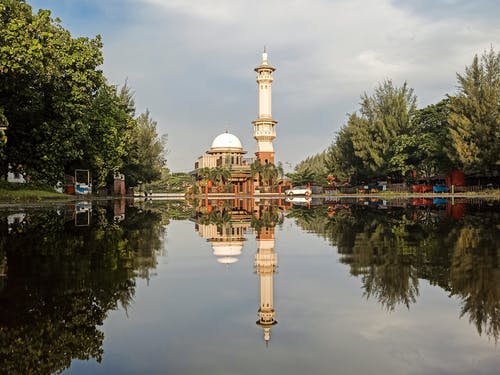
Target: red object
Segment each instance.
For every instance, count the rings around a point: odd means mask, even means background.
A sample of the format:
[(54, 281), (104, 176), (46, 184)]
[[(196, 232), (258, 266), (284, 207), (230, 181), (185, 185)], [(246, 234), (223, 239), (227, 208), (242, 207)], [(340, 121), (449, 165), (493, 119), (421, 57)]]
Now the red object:
[(462, 219), (465, 215), (465, 206), (463, 203), (459, 203), (455, 204), (448, 203), (446, 207), (446, 213), (448, 217), (452, 217), (453, 219), (458, 220)]
[(433, 200), (429, 198), (414, 198), (412, 201), (412, 205), (415, 206), (424, 206), (431, 205), (433, 204)]
[(412, 191), (416, 193), (420, 193), (431, 192), (433, 191), (433, 187), (430, 185), (412, 185)]
[(453, 184), (457, 186), (465, 186), (465, 175), (463, 171), (458, 170), (454, 170), (453, 172), (452, 170), (452, 176)]

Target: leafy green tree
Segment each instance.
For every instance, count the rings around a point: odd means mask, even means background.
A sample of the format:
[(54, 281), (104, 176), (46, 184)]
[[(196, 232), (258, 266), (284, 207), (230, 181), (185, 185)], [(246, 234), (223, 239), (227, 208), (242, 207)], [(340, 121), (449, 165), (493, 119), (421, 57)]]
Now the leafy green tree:
[(307, 167), (305, 167), (300, 170), (293, 173), (289, 174), (288, 175), (293, 185), (305, 185), (314, 181), (315, 177), (315, 175), (313, 171)]
[(500, 169), (500, 53), (495, 53), (492, 47), (488, 52), (484, 53), (480, 59), (476, 54), (471, 65), (466, 67), (464, 74), (457, 74), (459, 89), (458, 95), (449, 97), (449, 118), (450, 130), (454, 148), (449, 156), (456, 158), (466, 173), (491, 175)]
[[(334, 142), (328, 149), (325, 161), (325, 166), (328, 172), (339, 180), (348, 181), (353, 183), (357, 183), (364, 179), (368, 172), (364, 170), (362, 159), (356, 155), (352, 139), (352, 132), (353, 128), (351, 124), (355, 120), (349, 120), (347, 124), (342, 127), (338, 133)], [(356, 115), (349, 115), (352, 117)]]
[(276, 170), (279, 178), (282, 179), (283, 179), (285, 175), (284, 170), (283, 164), (280, 160), (276, 165)]
[(222, 167), (218, 166), (220, 167), (213, 168), (209, 170), (209, 175), (211, 180), (216, 183), (220, 185), (221, 187), (226, 184), (229, 180), (231, 176), (231, 172), (226, 168)]
[(4, 115), (10, 120), (7, 134), (9, 141), (6, 146), (2, 169), (4, 174), (8, 165), (22, 165), (23, 170), (28, 177), (53, 183), (63, 177), (64, 166), (70, 162), (81, 157), (83, 153), (82, 145), (85, 141), (91, 124), (85, 122), (86, 114), (94, 99), (94, 95), (104, 82), (103, 74), (98, 68), (103, 62), (101, 51), (102, 44), (99, 35), (95, 39), (83, 38), (72, 38), (69, 32), (62, 27), (58, 20), (52, 20), (49, 10), (41, 10), (36, 14), (32, 14), (32, 8), (23, 1), (15, 0), (4, 0), (0, 4), (0, 105), (4, 110)]
[(157, 132), (157, 122), (152, 119), (150, 112), (147, 110), (136, 119), (135, 126), (130, 133), (130, 138), (127, 155), (122, 170), (126, 177), (127, 185), (132, 186), (137, 185), (139, 181), (148, 183), (157, 180), (161, 177), (161, 172), (166, 163), (166, 136), (160, 137)]
[(365, 93), (361, 98), (360, 116), (354, 114), (350, 116), (348, 124), (350, 128), (355, 155), (361, 159), (364, 169), (370, 172), (369, 178), (385, 176), (393, 172), (390, 162), (395, 153), (395, 142), (398, 137), (409, 132), (410, 126), (410, 120), (416, 109), (416, 97), (412, 89), (407, 86), (406, 82), (400, 87), (395, 87), (390, 79), (377, 86), (373, 95), (369, 96)]
[(265, 163), (267, 164), (263, 164), (261, 170), (260, 174), (262, 182), (264, 186), (272, 186), (274, 182), (277, 178), (279, 174), (278, 170), (274, 164), (270, 163)]
[(449, 145), (450, 143), (448, 119), (448, 100), (446, 99), (434, 105), (430, 105), (415, 112), (411, 120), (411, 126), (409, 132), (398, 136), (394, 145), (394, 154), (390, 161), (393, 170), (398, 171), (404, 176), (410, 179), (414, 177), (410, 172), (417, 171), (416, 177), (422, 177), (428, 180), (433, 175), (448, 172), (453, 165), (449, 157), (450, 149)]
[(296, 182), (302, 180), (306, 182), (299, 182), (299, 184), (308, 183), (312, 183), (320, 185), (324, 185), (326, 183), (326, 179), (328, 172), (326, 165), (327, 156), (327, 152), (323, 151), (313, 156), (309, 157), (297, 164), (295, 168), (295, 172), (290, 175), (291, 180)]
[(88, 128), (85, 142), (80, 145), (83, 152), (82, 157), (74, 161), (66, 167), (66, 173), (71, 174), (75, 168), (87, 168), (92, 171), (94, 181), (97, 188), (106, 185), (108, 177), (121, 168), (125, 159), (129, 156), (126, 149), (126, 145), (130, 143), (131, 132), (131, 128), (134, 124), (131, 118), (123, 108), (123, 104), (117, 94), (115, 87), (104, 84), (99, 89), (87, 115), (87, 122), (93, 125)]

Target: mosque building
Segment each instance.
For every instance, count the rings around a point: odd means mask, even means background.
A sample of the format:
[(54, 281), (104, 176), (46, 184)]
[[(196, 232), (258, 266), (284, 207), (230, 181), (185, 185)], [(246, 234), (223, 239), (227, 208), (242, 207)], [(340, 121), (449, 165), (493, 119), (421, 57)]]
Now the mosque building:
[(243, 149), (241, 141), (235, 135), (225, 132), (215, 137), (208, 151), (197, 159), (194, 166), (194, 173), (200, 181), (207, 171), (219, 168), (228, 170), (230, 175), (226, 182), (228, 186), (208, 187), (215, 190), (210, 192), (241, 193), (253, 193), (259, 184), (259, 178), (252, 174), (251, 164), (257, 160), (260, 164), (274, 164), (274, 154), (273, 141), (276, 137), (275, 127), (277, 123), (272, 117), (272, 85), (273, 79), (272, 74), (276, 69), (268, 64), (268, 53), (264, 50), (262, 57), (261, 64), (256, 68), (258, 89), (258, 117), (253, 122), (253, 135), (257, 143), (257, 149), (254, 158), (245, 158), (244, 155), (248, 152)]

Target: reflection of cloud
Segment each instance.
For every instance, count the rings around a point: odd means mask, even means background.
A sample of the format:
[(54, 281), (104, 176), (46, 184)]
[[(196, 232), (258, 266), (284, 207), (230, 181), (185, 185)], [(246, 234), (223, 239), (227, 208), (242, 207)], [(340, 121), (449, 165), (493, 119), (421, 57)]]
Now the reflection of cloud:
[[(287, 3), (277, 0), (242, 2), (230, 0), (160, 0), (86, 1), (88, 9), (92, 4), (99, 12), (78, 13), (78, 2), (53, 2), (45, 0), (32, 0), (33, 4), (52, 8), (70, 30), (75, 23), (79, 32), (88, 35), (102, 34), (104, 39), (105, 71), (113, 83), (122, 83), (127, 76), (136, 93), (136, 101), (141, 112), (148, 106), (163, 132), (168, 133), (170, 146), (169, 165), (175, 169), (187, 169), (213, 136), (227, 128), (239, 136), (251, 154), (254, 150), (251, 122), (258, 111), (253, 68), (259, 63), (259, 54), (265, 44), (269, 48), (271, 64), (276, 65), (273, 114), (279, 122), (277, 129), (278, 137), (287, 134), (276, 150), (278, 159), (295, 163), (306, 156), (327, 146), (333, 134), (346, 119), (345, 114), (358, 109), (359, 95), (364, 92), (371, 93), (378, 82), (389, 78), (399, 85), (405, 80), (414, 88), (421, 106), (436, 101), (455, 89), (455, 75), (471, 62), (473, 55), (493, 46), (500, 49), (500, 28), (497, 22), (483, 22), (492, 18), (493, 1), (479, 1), (490, 6), (471, 10), (470, 2), (457, 0), (453, 5), (440, 1), (425, 0), (426, 7), (404, 0), (341, 0), (335, 1), (313, 0), (295, 0)], [(297, 140), (304, 137), (307, 128), (308, 142), (297, 148)]]

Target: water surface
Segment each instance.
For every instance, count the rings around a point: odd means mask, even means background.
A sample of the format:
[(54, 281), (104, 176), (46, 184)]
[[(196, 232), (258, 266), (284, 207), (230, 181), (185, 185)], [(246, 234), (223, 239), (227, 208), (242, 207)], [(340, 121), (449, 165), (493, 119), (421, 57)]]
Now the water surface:
[(251, 374), (263, 372), (282, 374), (497, 374), (500, 367), (500, 249), (500, 209), (499, 202), (430, 200), (405, 201), (321, 202), (206, 200), (191, 203), (152, 201), (106, 201), (0, 211), (0, 372), (14, 374), (63, 372), (69, 374)]

